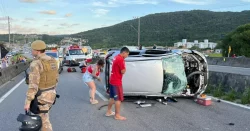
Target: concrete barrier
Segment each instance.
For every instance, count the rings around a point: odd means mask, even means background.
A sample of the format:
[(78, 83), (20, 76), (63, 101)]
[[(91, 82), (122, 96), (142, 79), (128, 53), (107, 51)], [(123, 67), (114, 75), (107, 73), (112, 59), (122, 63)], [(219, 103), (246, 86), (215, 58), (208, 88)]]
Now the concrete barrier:
[(9, 81), (25, 70), (28, 68), (31, 62), (30, 60), (29, 62), (21, 63), (15, 64), (17, 65), (12, 65), (6, 68), (2, 69), (0, 69), (0, 86)]
[(250, 87), (250, 75), (243, 75), (227, 73), (218, 72), (210, 71), (209, 74), (209, 86), (212, 86), (216, 88), (219, 88), (220, 84), (224, 92), (228, 92), (232, 90), (233, 89), (238, 93), (242, 93), (246, 90), (245, 89)]
[(209, 65), (213, 65), (228, 66), (239, 67), (250, 68), (250, 58), (232, 58), (228, 57), (230, 58), (225, 57), (225, 61), (223, 57), (219, 58), (208, 57), (206, 58), (207, 60)]

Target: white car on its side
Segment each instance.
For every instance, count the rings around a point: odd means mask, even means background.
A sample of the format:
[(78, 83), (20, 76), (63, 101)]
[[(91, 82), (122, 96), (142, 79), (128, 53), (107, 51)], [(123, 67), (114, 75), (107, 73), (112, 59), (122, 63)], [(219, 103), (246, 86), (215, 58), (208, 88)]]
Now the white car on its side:
[[(147, 50), (143, 50), (131, 51), (128, 58), (125, 59), (126, 67), (126, 72), (123, 78), (123, 84), (124, 96), (174, 96), (194, 96), (202, 94), (206, 90), (208, 82), (208, 66), (206, 58), (202, 53), (195, 51), (190, 50), (188, 51), (183, 51), (181, 54), (171, 53), (165, 50), (149, 49)], [(110, 50), (105, 60), (105, 85), (107, 93), (109, 93), (109, 81), (114, 57), (120, 53), (120, 50)]]

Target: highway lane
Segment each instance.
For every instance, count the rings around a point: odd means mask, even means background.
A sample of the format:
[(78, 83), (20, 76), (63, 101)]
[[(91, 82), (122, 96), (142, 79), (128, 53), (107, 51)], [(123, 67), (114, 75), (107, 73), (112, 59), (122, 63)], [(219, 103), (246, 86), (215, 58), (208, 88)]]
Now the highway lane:
[(250, 75), (250, 68), (235, 67), (227, 66), (210, 65), (208, 67), (209, 71), (221, 72), (226, 73), (238, 74), (245, 75)]
[[(200, 131), (213, 131), (226, 130), (233, 131), (237, 130), (246, 131), (250, 130), (249, 110), (223, 103), (213, 102), (213, 106), (205, 107), (194, 103), (193, 100), (183, 99), (178, 99), (178, 103), (168, 103), (168, 105), (163, 105), (157, 102), (154, 107), (140, 108), (135, 108), (138, 106), (131, 102), (124, 102), (122, 106), (122, 114), (127, 117), (127, 121), (117, 121), (110, 117), (109, 118), (104, 116), (107, 107), (104, 107), (100, 110), (97, 109), (102, 105), (107, 104), (107, 101), (102, 100), (97, 94), (97, 99), (101, 102), (97, 105), (89, 105), (88, 87), (82, 82), (81, 77), (82, 75), (78, 68), (78, 72), (72, 73), (67, 73), (65, 67), (64, 70), (60, 76), (59, 84), (57, 90), (61, 97), (57, 101), (56, 105), (53, 106), (50, 117), (55, 131), (87, 131), (91, 130), (100, 131), (114, 131), (118, 130), (123, 131), (133, 131), (137, 130), (150, 131), (181, 131), (185, 130)], [(0, 129), (4, 131), (12, 131), (16, 130), (20, 124), (15, 120), (19, 113), (23, 113), (23, 107), (27, 86), (23, 82), (19, 87), (10, 94), (0, 105)], [(97, 90), (105, 97), (103, 85), (102, 83), (98, 82)], [(227, 125), (230, 123), (235, 123), (235, 126)], [(147, 102), (153, 102), (152, 100)]]

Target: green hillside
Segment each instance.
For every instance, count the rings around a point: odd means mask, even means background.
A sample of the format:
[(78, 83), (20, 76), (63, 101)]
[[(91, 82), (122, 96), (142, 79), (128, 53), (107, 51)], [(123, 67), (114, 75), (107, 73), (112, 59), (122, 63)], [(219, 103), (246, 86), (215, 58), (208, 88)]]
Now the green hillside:
[[(216, 12), (201, 10), (194, 10), (192, 11), (183, 11), (167, 13), (163, 13), (151, 14), (141, 18), (141, 44), (144, 46), (151, 46), (154, 44), (167, 46), (172, 46), (174, 42), (178, 42), (185, 38), (189, 41), (197, 40), (202, 41), (205, 39), (215, 42), (222, 39), (225, 35), (233, 30), (239, 26), (250, 22), (250, 11), (234, 12)], [(84, 38), (89, 40), (89, 44), (94, 47), (109, 47), (125, 45), (137, 45), (137, 32), (130, 25), (137, 29), (138, 27), (138, 20), (130, 20), (109, 27), (101, 28), (79, 33), (71, 35), (74, 36), (83, 36)]]
[[(62, 40), (64, 36), (68, 36), (66, 35), (47, 35), (43, 34), (43, 35), (30, 34), (26, 36), (27, 35), (17, 34), (11, 34), (10, 37), (10, 42), (13, 43), (13, 36), (14, 38), (15, 43), (24, 44), (25, 42), (27, 43), (32, 42), (39, 39), (40, 40), (42, 40), (49, 44), (58, 43)], [(2, 34), (4, 35), (0, 35), (0, 41), (9, 42), (9, 35), (7, 34)]]
[[(141, 44), (144, 46), (151, 46), (154, 44), (165, 46), (173, 46), (173, 43), (180, 41), (185, 38), (189, 41), (197, 40), (202, 41), (205, 39), (215, 42), (220, 41), (224, 36), (237, 28), (238, 26), (250, 23), (250, 11), (234, 12), (215, 12), (203, 10), (195, 10), (191, 11), (183, 11), (166, 13), (162, 13), (152, 14), (140, 18), (141, 24)], [(88, 39), (88, 44), (94, 48), (109, 47), (114, 47), (124, 45), (137, 45), (137, 34), (136, 30), (134, 30), (138, 28), (138, 20), (130, 20), (108, 27), (100, 28), (71, 35), (71, 37), (78, 37), (84, 39)], [(58, 36), (39, 35), (38, 38), (44, 40), (47, 43), (56, 43), (60, 42), (63, 37), (68, 35)], [(15, 40), (21, 41), (19, 43), (24, 43), (24, 35), (15, 35)], [(0, 35), (0, 41), (4, 41), (8, 42), (8, 35)], [(32, 41), (37, 38), (29, 38), (25, 41)]]

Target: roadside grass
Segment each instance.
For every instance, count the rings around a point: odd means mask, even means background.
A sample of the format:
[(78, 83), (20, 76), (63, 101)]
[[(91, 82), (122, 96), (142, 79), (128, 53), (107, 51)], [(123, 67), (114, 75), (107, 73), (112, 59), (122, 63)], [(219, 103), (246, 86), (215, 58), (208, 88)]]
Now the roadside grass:
[(23, 57), (28, 61), (32, 60), (26, 57), (21, 54), (17, 54), (12, 57), (12, 62), (13, 60), (15, 64), (18, 60), (18, 57), (22, 56)]
[(236, 103), (243, 104), (250, 104), (250, 87), (246, 88), (244, 92), (245, 93), (241, 93), (234, 91), (236, 90), (231, 87), (229, 91), (227, 92), (225, 92), (225, 89), (220, 83), (219, 86), (215, 86), (209, 85), (206, 90), (205, 93), (209, 95), (211, 95), (218, 98), (229, 101)]
[(211, 53), (207, 55), (209, 55), (209, 57), (222, 57), (222, 54), (216, 53)]
[(248, 87), (248, 89), (247, 87), (241, 97), (241, 103), (244, 104), (250, 104), (250, 87)]

